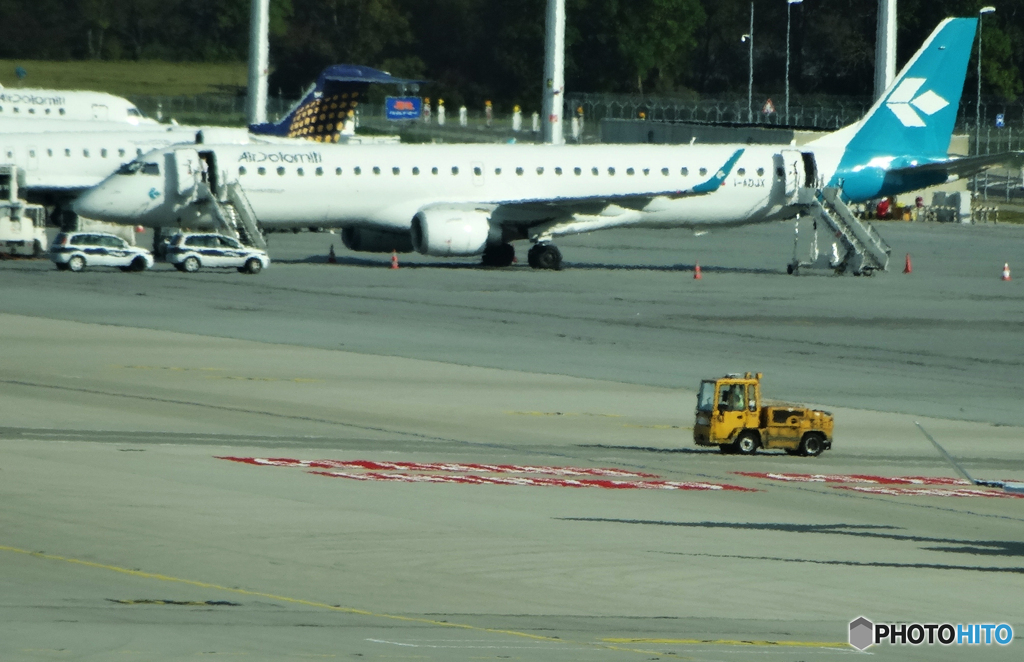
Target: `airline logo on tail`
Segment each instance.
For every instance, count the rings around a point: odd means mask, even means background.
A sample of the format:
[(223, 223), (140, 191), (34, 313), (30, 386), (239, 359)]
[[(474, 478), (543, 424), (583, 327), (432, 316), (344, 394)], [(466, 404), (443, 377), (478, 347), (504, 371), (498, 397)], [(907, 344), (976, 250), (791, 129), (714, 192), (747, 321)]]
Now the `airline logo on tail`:
[(901, 83), (892, 93), (886, 103), (889, 110), (893, 112), (905, 127), (925, 127), (926, 123), (922, 118), (920, 113), (930, 117), (949, 105), (947, 101), (933, 91), (930, 90), (918, 96), (914, 96), (927, 80), (923, 78), (906, 78)]

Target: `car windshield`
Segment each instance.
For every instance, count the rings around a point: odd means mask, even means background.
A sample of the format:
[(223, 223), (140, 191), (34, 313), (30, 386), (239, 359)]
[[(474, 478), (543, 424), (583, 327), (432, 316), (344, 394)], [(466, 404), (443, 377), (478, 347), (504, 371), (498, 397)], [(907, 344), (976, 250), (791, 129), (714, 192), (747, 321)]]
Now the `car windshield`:
[(711, 413), (714, 409), (715, 385), (715, 381), (702, 381), (698, 395), (698, 399), (697, 410), (703, 412)]

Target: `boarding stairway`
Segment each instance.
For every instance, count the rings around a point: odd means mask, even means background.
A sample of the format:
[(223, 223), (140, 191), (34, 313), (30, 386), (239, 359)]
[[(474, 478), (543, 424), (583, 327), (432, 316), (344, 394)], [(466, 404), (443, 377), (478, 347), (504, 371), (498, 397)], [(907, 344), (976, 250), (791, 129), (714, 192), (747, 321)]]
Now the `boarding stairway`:
[(221, 198), (211, 195), (207, 199), (211, 206), (213, 215), (220, 226), (230, 234), (238, 237), (243, 243), (263, 250), (267, 250), (267, 244), (263, 233), (259, 226), (258, 221), (243, 191), (238, 183), (231, 183), (226, 188), (225, 195)]
[[(807, 188), (800, 190), (800, 201), (806, 208), (806, 213), (818, 223), (822, 223), (831, 230), (843, 252), (842, 256), (836, 256), (834, 262), (829, 260), (829, 267), (840, 273), (849, 271), (856, 275), (867, 275), (877, 270), (887, 270), (891, 249), (872, 226), (856, 217), (842, 199), (842, 190), (833, 186), (819, 189)], [(795, 259), (790, 272), (794, 274), (799, 266), (816, 266), (808, 264), (800, 264)]]

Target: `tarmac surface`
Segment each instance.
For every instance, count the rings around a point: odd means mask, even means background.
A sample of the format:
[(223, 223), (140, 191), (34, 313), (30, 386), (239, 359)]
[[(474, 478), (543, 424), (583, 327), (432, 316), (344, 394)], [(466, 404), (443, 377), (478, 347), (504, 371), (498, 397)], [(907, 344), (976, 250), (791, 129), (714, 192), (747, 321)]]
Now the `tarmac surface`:
[[(955, 475), (912, 423), (919, 420), (976, 478), (1024, 481), (1024, 293), (1019, 280), (999, 281), (1002, 263), (1023, 263), (1024, 227), (880, 224), (879, 231), (893, 246), (893, 269), (870, 278), (784, 274), (794, 241), (792, 223), (695, 236), (682, 232), (605, 232), (561, 241), (567, 270), (555, 273), (400, 255), (402, 269), (388, 270), (388, 257), (350, 254), (331, 234), (271, 235), (272, 267), (255, 277), (228, 271), (182, 275), (163, 263), (143, 274), (96, 269), (73, 275), (34, 260), (0, 261), (0, 504), (0, 660), (195, 660), (217, 655), (248, 659), (833, 660), (860, 654), (846, 644), (849, 622), (862, 615), (878, 623), (1007, 623), (1024, 638), (1024, 501), (997, 490), (950, 484)], [(692, 444), (694, 390), (700, 378), (747, 370), (764, 372), (767, 397), (824, 406), (836, 415), (836, 446), (817, 458), (723, 455)], [(1019, 659), (1020, 640), (1005, 646), (873, 645), (866, 653), (890, 660)], [(325, 263), (332, 242), (340, 264)], [(899, 273), (909, 252), (914, 273)]]

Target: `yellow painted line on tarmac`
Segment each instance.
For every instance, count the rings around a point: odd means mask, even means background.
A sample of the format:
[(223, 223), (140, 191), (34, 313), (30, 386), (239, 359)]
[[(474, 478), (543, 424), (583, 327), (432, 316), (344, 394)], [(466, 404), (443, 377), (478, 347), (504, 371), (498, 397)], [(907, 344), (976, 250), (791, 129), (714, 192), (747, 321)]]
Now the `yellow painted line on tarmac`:
[[(324, 379), (301, 378), (254, 377), (250, 376), (208, 375), (206, 379), (216, 379), (246, 381), (273, 382), (316, 383), (324, 383)], [(155, 370), (185, 372), (225, 372), (224, 368), (202, 367), (191, 367), (132, 365), (113, 365), (112, 368), (138, 370)]]
[(796, 647), (819, 648), (848, 648), (849, 644), (845, 642), (813, 642), (791, 641), (747, 640), (711, 640), (689, 639), (629, 638), (605, 638), (600, 641), (607, 643), (628, 644), (678, 644), (701, 645), (744, 646), (767, 647)]
[(629, 643), (628, 640), (619, 641), (609, 640), (599, 643), (576, 641), (512, 630), (482, 627), (418, 617), (396, 615), (337, 605), (239, 588), (228, 587), (212, 583), (181, 578), (68, 557), (23, 549), (0, 544), (0, 551), (22, 554), (36, 558), (82, 566), (140, 578), (149, 579), (261, 598), (344, 613), (382, 619), (424, 624), (440, 627), (504, 635), (544, 642), (585, 646), (648, 655), (652, 654), (684, 659), (692, 659), (662, 652), (622, 647), (614, 644)]
[(529, 416), (538, 417), (550, 417), (561, 416), (568, 417), (583, 416), (596, 417), (621, 418), (624, 416), (617, 414), (595, 413), (589, 413), (585, 412), (581, 413), (573, 412), (552, 412), (530, 411), (505, 411), (507, 415)]
[(193, 371), (212, 372), (223, 371), (223, 368), (205, 367), (192, 367), (160, 366), (136, 365), (113, 365), (114, 368), (137, 370), (157, 370), (180, 371)]

